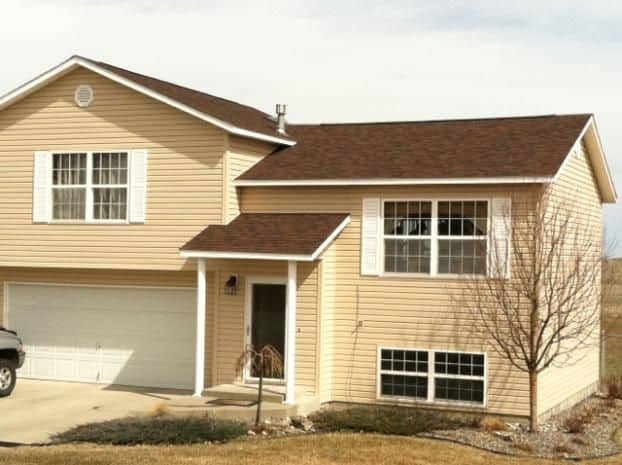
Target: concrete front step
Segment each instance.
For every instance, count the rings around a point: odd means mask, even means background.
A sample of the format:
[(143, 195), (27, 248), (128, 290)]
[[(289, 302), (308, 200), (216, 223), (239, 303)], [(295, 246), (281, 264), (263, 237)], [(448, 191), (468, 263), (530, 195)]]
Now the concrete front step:
[[(257, 401), (257, 385), (235, 384), (223, 384), (208, 388), (203, 393), (204, 396), (221, 400), (244, 401)], [(281, 403), (285, 400), (284, 386), (264, 385), (263, 394), (263, 400), (266, 402)]]

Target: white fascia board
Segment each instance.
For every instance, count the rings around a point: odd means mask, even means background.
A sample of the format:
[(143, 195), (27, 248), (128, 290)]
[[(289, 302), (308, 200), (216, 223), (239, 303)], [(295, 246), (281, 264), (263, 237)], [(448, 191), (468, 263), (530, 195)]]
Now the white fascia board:
[[(592, 162), (595, 168), (601, 170), (601, 172), (606, 180), (605, 192), (603, 194), (603, 198), (608, 202), (615, 203), (617, 200), (617, 194), (611, 173), (604, 153), (594, 117), (592, 115), (588, 120), (563, 161), (558, 170), (553, 178), (553, 182), (557, 181), (565, 169), (572, 157), (572, 154), (583, 138), (592, 135), (595, 145), (596, 153), (595, 154), (588, 148), (588, 156)], [(597, 181), (602, 178), (603, 176), (597, 176)], [(599, 186), (602, 193), (602, 186)], [(597, 157), (596, 161), (592, 157)]]
[(58, 65), (48, 70), (13, 90), (5, 94), (0, 97), (0, 111), (13, 103), (35, 91), (49, 83), (61, 77), (74, 69), (78, 66), (76, 58), (72, 57), (64, 61)]
[(223, 259), (272, 260), (295, 261), (304, 261), (308, 262), (314, 260), (313, 255), (291, 254), (250, 253), (237, 252), (205, 251), (193, 251), (185, 250), (180, 252), (180, 256), (187, 258), (200, 258)]
[(73, 57), (67, 60), (0, 98), (0, 110), (33, 92), (77, 67), (80, 66), (109, 79), (170, 106), (222, 129), (229, 133), (245, 137), (283, 145), (291, 146), (296, 145), (295, 141), (280, 138), (263, 134), (237, 127), (219, 119), (194, 109), (184, 104), (145, 87), (79, 57)]
[(343, 230), (351, 221), (350, 216), (347, 216), (311, 255), (298, 254), (282, 254), (233, 252), (215, 251), (193, 251), (185, 250), (180, 252), (181, 256), (187, 258), (201, 258), (224, 259), (274, 260), (291, 261), (315, 261)]
[(547, 183), (553, 180), (553, 176), (536, 176), (534, 177), (489, 177), (467, 178), (383, 178), (357, 179), (320, 179), (316, 180), (312, 179), (306, 180), (235, 180), (234, 185), (238, 187), (253, 186), (350, 186), (377, 185), (442, 185), (459, 184), (463, 185), (482, 184), (518, 184)]
[(351, 221), (350, 216), (347, 216), (337, 227), (326, 239), (318, 248), (312, 255), (313, 260), (317, 259), (324, 251), (336, 238)]

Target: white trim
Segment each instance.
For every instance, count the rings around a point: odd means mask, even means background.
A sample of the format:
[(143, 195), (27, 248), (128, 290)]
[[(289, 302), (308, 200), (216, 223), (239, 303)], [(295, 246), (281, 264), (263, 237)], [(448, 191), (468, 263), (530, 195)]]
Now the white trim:
[(194, 397), (201, 397), (204, 389), (205, 367), (206, 328), (207, 314), (207, 266), (206, 259), (199, 259), (197, 262), (197, 288), (196, 311), (196, 329), (195, 352), (195, 364)]
[[(250, 276), (245, 279), (246, 283), (245, 288), (245, 297), (244, 326), (245, 338), (244, 336), (245, 346), (252, 345), (252, 311), (253, 293), (252, 289), (254, 284), (270, 284), (283, 285), (286, 289), (287, 283), (287, 278), (274, 276)], [(250, 375), (250, 368), (248, 363), (243, 372), (243, 381), (247, 384), (256, 384), (259, 379)], [(287, 352), (285, 351), (283, 362), (284, 368), (283, 379), (264, 379), (265, 383), (282, 385), (285, 381), (285, 373)], [(285, 334), (284, 336), (284, 349), (285, 347)], [(286, 309), (283, 310), (285, 315)]]
[(305, 262), (313, 261), (312, 255), (277, 254), (263, 253), (221, 252), (193, 251), (185, 250), (180, 252), (180, 256), (187, 258), (213, 258), (236, 259), (261, 260), (282, 260), (307, 261)]
[(234, 185), (238, 187), (253, 186), (350, 186), (373, 185), (429, 185), (464, 184), (468, 185), (475, 184), (503, 184), (548, 183), (553, 180), (553, 176), (527, 177), (519, 177), (484, 177), (462, 178), (379, 178), (353, 179), (320, 179), (298, 180), (234, 180)]
[(134, 82), (115, 73), (105, 69), (90, 61), (77, 56), (73, 56), (55, 67), (45, 72), (34, 79), (11, 91), (0, 98), (0, 111), (15, 102), (76, 68), (80, 66), (118, 83), (202, 120), (222, 129), (232, 134), (278, 144), (290, 146), (296, 145), (295, 141), (268, 135), (241, 128), (204, 113)]
[(300, 254), (280, 254), (264, 253), (242, 252), (208, 251), (196, 251), (184, 250), (180, 251), (180, 256), (187, 258), (213, 258), (236, 259), (261, 260), (303, 261), (306, 262), (315, 261), (335, 239), (351, 221), (349, 214), (322, 243), (313, 253), (308, 255)]
[(286, 387), (285, 404), (294, 405), (296, 402), (296, 344), (297, 322), (297, 261), (288, 261), (288, 269), (286, 291), (285, 335), (285, 379)]
[[(49, 212), (47, 224), (94, 224), (103, 225), (107, 224), (116, 225), (124, 225), (130, 223), (129, 216), (131, 189), (131, 167), (130, 167), (133, 150), (124, 149), (82, 150), (73, 150), (65, 149), (47, 151), (50, 157), (49, 164), (49, 184), (48, 188)], [(93, 153), (111, 154), (112, 153), (125, 153), (127, 156), (127, 176), (125, 184), (93, 184), (92, 180), (93, 164)], [(72, 154), (74, 153), (82, 153), (86, 154), (86, 184), (71, 184), (63, 185), (59, 184), (53, 185), (53, 163), (54, 155)], [(93, 190), (98, 188), (121, 189), (126, 189), (126, 215), (124, 219), (93, 219), (93, 213), (94, 201)], [(65, 188), (85, 188), (85, 215), (84, 219), (53, 219), (53, 193), (54, 189), (62, 189)]]
[(316, 250), (311, 256), (313, 260), (317, 259), (325, 250), (335, 239), (351, 221), (349, 214), (337, 227), (325, 240)]
[[(490, 249), (489, 231), (483, 236), (458, 236), (450, 235), (442, 236), (438, 235), (438, 202), (487, 202), (487, 228), (490, 228), (491, 218), (492, 199), (487, 197), (433, 196), (411, 197), (405, 196), (397, 197), (380, 197), (381, 207), (381, 216), (379, 256), (380, 267), (379, 278), (420, 278), (424, 279), (437, 278), (464, 279), (485, 278), (488, 274), (470, 274), (442, 273), (438, 272), (438, 240), (461, 240), (486, 241), (486, 254)], [(430, 240), (430, 273), (389, 272), (385, 271), (385, 243), (384, 224), (385, 214), (384, 210), (386, 202), (411, 202), (432, 202), (431, 229), (431, 234), (423, 236), (390, 236), (389, 238), (412, 240)], [(488, 269), (488, 256), (487, 258), (486, 269)]]
[[(488, 407), (488, 356), (486, 352), (446, 349), (431, 349), (377, 345), (376, 366), (376, 399), (379, 401), (401, 402), (411, 404), (419, 404), (476, 408), (483, 409)], [(483, 403), (461, 401), (443, 400), (435, 400), (435, 378), (461, 379), (483, 381)], [(483, 376), (471, 376), (461, 375), (439, 374), (435, 373), (435, 353), (452, 353), (476, 355), (482, 355), (484, 358), (484, 372)], [(425, 373), (409, 373), (389, 371), (381, 369), (381, 350), (395, 350), (425, 352), (428, 353), (428, 371)], [(402, 376), (427, 377), (428, 385), (427, 399), (399, 396), (382, 395), (381, 388), (381, 374), (394, 374)]]
[[(617, 199), (617, 194), (611, 173), (604, 152), (594, 117), (595, 116), (591, 116), (583, 128), (581, 132), (573, 144), (553, 178), (553, 182), (556, 182), (560, 177), (569, 163), (577, 147), (587, 135), (591, 128), (594, 141), (597, 151), (598, 161), (602, 166), (592, 167), (601, 169), (604, 172), (607, 183), (608, 192), (604, 193), (601, 192), (602, 197), (608, 202), (616, 203)], [(588, 151), (587, 156), (594, 165), (594, 160), (592, 160), (592, 153), (587, 146)], [(597, 184), (600, 177), (596, 175)]]

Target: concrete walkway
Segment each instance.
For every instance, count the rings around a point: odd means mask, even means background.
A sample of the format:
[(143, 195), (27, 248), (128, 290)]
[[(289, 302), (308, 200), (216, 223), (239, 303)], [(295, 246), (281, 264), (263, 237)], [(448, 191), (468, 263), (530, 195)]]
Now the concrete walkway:
[[(54, 382), (30, 380), (19, 380), (16, 389), (11, 397), (0, 399), (0, 445), (44, 443), (49, 441), (51, 436), (82, 424), (109, 420), (131, 416), (140, 416), (147, 415), (157, 409), (165, 408), (168, 413), (183, 415), (210, 415), (221, 418), (251, 419), (255, 410), (253, 402), (219, 402), (211, 398), (194, 398), (189, 391), (162, 390), (74, 383)], [(284, 416), (290, 413), (285, 405), (266, 402), (263, 407), (267, 416)]]

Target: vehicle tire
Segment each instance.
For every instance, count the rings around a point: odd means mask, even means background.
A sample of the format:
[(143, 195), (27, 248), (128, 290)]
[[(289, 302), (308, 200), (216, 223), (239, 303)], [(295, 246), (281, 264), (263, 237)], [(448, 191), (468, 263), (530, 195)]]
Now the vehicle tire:
[(8, 360), (0, 359), (0, 398), (9, 396), (13, 392), (16, 382), (16, 371), (14, 363)]

